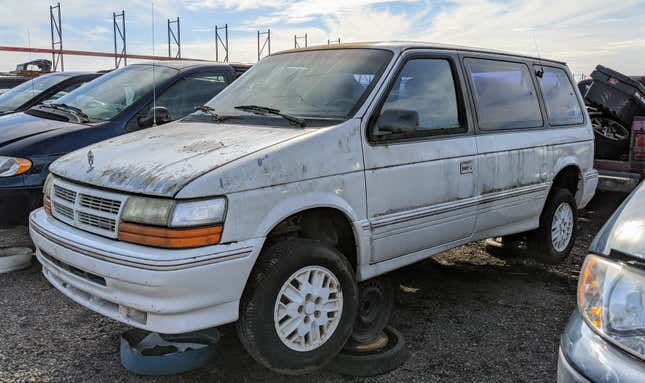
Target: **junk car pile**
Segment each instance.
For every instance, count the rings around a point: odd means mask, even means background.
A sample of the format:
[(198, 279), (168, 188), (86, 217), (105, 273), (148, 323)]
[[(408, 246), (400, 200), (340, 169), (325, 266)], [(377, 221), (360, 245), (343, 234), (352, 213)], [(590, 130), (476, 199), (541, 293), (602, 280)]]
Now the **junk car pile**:
[(585, 99), (595, 135), (595, 154), (596, 160), (595, 167), (600, 170), (599, 188), (603, 190), (624, 191), (631, 191), (645, 175), (645, 77), (630, 77), (603, 66), (599, 65), (591, 75), (591, 79), (580, 82), (579, 87)]

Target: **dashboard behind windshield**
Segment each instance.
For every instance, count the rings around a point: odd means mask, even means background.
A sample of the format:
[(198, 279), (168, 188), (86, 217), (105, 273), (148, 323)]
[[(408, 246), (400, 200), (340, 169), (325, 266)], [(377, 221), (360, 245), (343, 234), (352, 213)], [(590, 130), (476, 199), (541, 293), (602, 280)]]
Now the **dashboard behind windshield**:
[(324, 50), (295, 52), (275, 55), (264, 59), (207, 104), (219, 114), (232, 115), (241, 114), (234, 107), (242, 105), (255, 105), (277, 109), (284, 113), (300, 117), (344, 119), (349, 117), (360, 105), (363, 99), (373, 87), (383, 72), (392, 56), (390, 51), (375, 49), (326, 49)]
[(179, 70), (163, 66), (155, 66), (153, 72), (153, 65), (131, 65), (106, 74), (57, 100), (56, 104), (65, 104), (80, 109), (93, 121), (105, 121), (111, 119), (152, 91), (152, 85), (159, 86), (174, 76)]

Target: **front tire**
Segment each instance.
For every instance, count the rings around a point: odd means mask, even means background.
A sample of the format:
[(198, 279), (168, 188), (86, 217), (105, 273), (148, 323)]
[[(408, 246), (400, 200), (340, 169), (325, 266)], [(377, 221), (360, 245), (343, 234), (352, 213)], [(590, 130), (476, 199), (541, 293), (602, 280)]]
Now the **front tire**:
[(272, 370), (289, 375), (304, 374), (323, 367), (341, 350), (351, 334), (357, 313), (358, 290), (352, 267), (346, 258), (334, 248), (320, 241), (296, 239), (277, 243), (262, 253), (249, 279), (240, 304), (240, 316), (237, 325), (240, 341), (250, 355), (261, 364)]
[(540, 218), (540, 227), (530, 235), (529, 243), (529, 248), (534, 252), (537, 258), (547, 263), (560, 263), (564, 261), (570, 253), (574, 243), (577, 231), (577, 206), (574, 197), (568, 189), (556, 188), (552, 193), (548, 199)]

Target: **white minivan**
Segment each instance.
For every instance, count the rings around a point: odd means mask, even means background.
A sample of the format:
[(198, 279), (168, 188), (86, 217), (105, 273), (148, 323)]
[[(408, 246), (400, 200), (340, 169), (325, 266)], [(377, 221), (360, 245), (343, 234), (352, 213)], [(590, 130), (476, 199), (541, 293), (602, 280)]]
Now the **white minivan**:
[(138, 328), (163, 333), (181, 333), (236, 322), (241, 343), (259, 363), (282, 373), (306, 373), (322, 366), (337, 354), (351, 336), (366, 341), (383, 330), (391, 297), (376, 277), (460, 245), (485, 238), (526, 233), (528, 245), (548, 261), (560, 261), (571, 251), (576, 231), (576, 212), (589, 202), (597, 186), (597, 173), (593, 168), (593, 132), (580, 96), (565, 63), (514, 54), (435, 44), (393, 42), (337, 45), (286, 51), (267, 57), (195, 113), (179, 121), (105, 141), (64, 156), (51, 165), (44, 191), (44, 207), (31, 213), (30, 230), (45, 277), (69, 298), (99, 313)]

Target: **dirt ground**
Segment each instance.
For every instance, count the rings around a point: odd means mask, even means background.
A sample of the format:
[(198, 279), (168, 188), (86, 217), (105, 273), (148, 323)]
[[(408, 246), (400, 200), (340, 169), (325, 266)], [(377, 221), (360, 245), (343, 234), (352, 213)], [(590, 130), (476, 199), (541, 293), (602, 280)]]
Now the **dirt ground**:
[[(187, 374), (157, 378), (136, 376), (126, 371), (119, 362), (119, 335), (128, 328), (83, 308), (66, 298), (46, 282), (37, 264), (23, 271), (0, 275), (0, 381), (50, 381), (137, 382), (141, 381), (182, 382), (220, 381), (225, 382), (329, 382), (336, 381), (413, 382), (555, 382), (559, 338), (575, 305), (575, 294), (578, 273), (590, 241), (620, 201), (620, 195), (600, 194), (579, 217), (579, 232), (572, 256), (562, 265), (547, 266), (518, 255), (492, 256), (481, 242), (457, 248), (432, 259), (394, 272), (393, 276), (397, 282), (396, 305), (391, 324), (404, 334), (411, 357), (403, 366), (389, 374), (367, 379), (350, 378), (324, 371), (301, 377), (286, 377), (272, 373), (257, 364), (243, 351), (232, 326), (223, 327), (219, 358), (210, 366)], [(26, 242), (25, 227), (0, 231), (0, 248)]]

